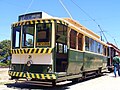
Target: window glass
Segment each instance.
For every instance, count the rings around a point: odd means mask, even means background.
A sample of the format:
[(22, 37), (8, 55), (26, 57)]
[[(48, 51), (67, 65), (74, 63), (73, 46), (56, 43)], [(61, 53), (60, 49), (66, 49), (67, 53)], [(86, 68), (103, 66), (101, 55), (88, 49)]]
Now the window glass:
[(67, 45), (64, 45), (64, 53), (67, 53)]
[[(86, 36), (85, 39), (85, 50), (88, 51), (101, 54), (105, 54), (106, 56), (106, 47), (102, 47), (104, 46), (100, 43), (94, 40), (93, 39)], [(104, 51), (103, 52), (103, 50), (104, 50)]]
[(36, 43), (37, 47), (42, 46), (50, 46), (51, 42), (51, 38), (52, 24), (50, 23), (40, 23), (36, 25)]
[(83, 43), (82, 42), (83, 38), (83, 34), (80, 34), (79, 32), (78, 39), (78, 50), (82, 50), (83, 48)]
[(88, 51), (89, 51), (89, 37), (85, 36), (85, 50)]
[(67, 26), (66, 26), (62, 24), (57, 24), (56, 27), (56, 42), (63, 43), (63, 44), (67, 44)]
[(109, 46), (107, 49), (108, 54), (107, 52), (108, 55), (106, 56), (108, 56), (112, 55), (110, 54), (111, 48)]
[(56, 52), (59, 53), (67, 53), (67, 26), (66, 26), (62, 24), (57, 23), (56, 26), (55, 30), (56, 32), (55, 31), (56, 37)]
[(94, 52), (94, 44), (95, 46), (94, 41), (92, 38), (89, 38), (89, 43), (90, 51), (93, 52)]
[(98, 43), (98, 48), (97, 46), (98, 53), (100, 53), (101, 45), (102, 44)]
[(58, 43), (59, 53), (63, 53), (63, 47), (64, 49), (63, 44), (59, 43)]
[(57, 24), (57, 34), (59, 34), (63, 35), (64, 34), (63, 31), (64, 31), (63, 26), (62, 24)]
[(73, 30), (71, 30), (70, 35), (70, 48), (76, 49), (76, 42), (77, 32)]
[(106, 55), (107, 55), (107, 50), (106, 46), (103, 45), (103, 54)]
[(101, 44), (100, 50), (100, 54), (103, 54), (103, 45)]
[(98, 51), (97, 52), (98, 42), (96, 41), (94, 41), (94, 52), (97, 53)]
[(34, 43), (33, 45), (34, 41), (34, 34), (35, 26), (33, 25), (25, 25), (23, 26), (22, 39), (22, 47), (33, 47)]
[(12, 42), (12, 48), (19, 48), (20, 46), (20, 39), (21, 27), (19, 26), (15, 27), (13, 27), (13, 31)]

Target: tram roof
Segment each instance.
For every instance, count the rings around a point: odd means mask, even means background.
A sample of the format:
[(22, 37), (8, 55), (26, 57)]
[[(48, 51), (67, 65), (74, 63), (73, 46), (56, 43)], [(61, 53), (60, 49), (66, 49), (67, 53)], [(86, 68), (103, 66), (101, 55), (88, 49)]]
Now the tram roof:
[(100, 39), (100, 36), (96, 34), (92, 31), (88, 29), (87, 28), (76, 21), (70, 18), (62, 18), (66, 20), (77, 27), (86, 32), (94, 36), (95, 37)]
[(100, 40), (100, 36), (96, 34), (92, 31), (88, 29), (76, 21), (70, 18), (63, 18), (68, 24), (69, 26), (74, 27), (76, 28), (78, 32), (81, 32), (85, 35), (91, 38), (92, 38), (102, 44), (106, 46), (108, 46), (108, 44), (107, 44), (103, 41)]

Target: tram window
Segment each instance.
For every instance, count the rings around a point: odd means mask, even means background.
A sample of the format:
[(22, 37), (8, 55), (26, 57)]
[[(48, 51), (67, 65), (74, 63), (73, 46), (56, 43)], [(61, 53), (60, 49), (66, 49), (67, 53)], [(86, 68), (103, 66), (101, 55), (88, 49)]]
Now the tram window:
[(67, 53), (67, 45), (64, 45), (64, 53)]
[(56, 27), (56, 42), (63, 43), (63, 44), (67, 44), (67, 26), (66, 26), (62, 24), (57, 24)]
[(63, 36), (64, 32), (63, 25), (61, 24), (57, 24), (57, 34), (62, 34)]
[(103, 54), (103, 45), (101, 43), (100, 54)]
[(98, 43), (98, 48), (97, 46), (98, 53), (100, 53), (101, 45), (102, 44)]
[(56, 52), (59, 53), (67, 53), (67, 26), (66, 26), (62, 24), (57, 23), (56, 26), (55, 31), (56, 29)]
[(89, 48), (90, 46), (89, 50), (92, 52), (94, 52), (94, 40), (91, 38), (89, 38)]
[(107, 47), (105, 47), (105, 54), (107, 57)]
[(78, 38), (78, 50), (82, 50), (83, 48), (83, 43), (82, 42), (83, 38), (83, 34), (79, 33)]
[(58, 43), (59, 53), (63, 53), (63, 47), (64, 49), (63, 44), (59, 43)]
[(89, 37), (86, 36), (85, 39), (85, 50), (88, 51), (89, 51)]
[(58, 43), (56, 43), (56, 52), (58, 52)]
[(46, 23), (40, 23), (36, 25), (36, 40), (37, 46), (50, 46), (51, 34), (51, 28), (52, 26), (50, 22), (50, 24)]
[(97, 50), (98, 42), (94, 40), (94, 52), (97, 53), (98, 51)]
[(56, 43), (56, 52), (59, 53), (67, 53), (67, 45), (65, 45), (61, 43)]
[(13, 31), (12, 42), (12, 48), (19, 48), (20, 46), (20, 39), (21, 27), (19, 26), (15, 27), (13, 27)]
[(107, 53), (107, 49), (106, 46), (103, 46), (103, 53), (106, 57)]
[(111, 52), (110, 54), (111, 48), (109, 47), (107, 47), (107, 52), (108, 56), (111, 56)]
[(63, 35), (64, 34), (66, 37), (67, 35), (67, 26), (64, 25), (63, 29), (64, 29)]
[(100, 43), (98, 43), (98, 52), (99, 54), (103, 54), (103, 45)]
[(24, 25), (23, 28), (22, 41), (22, 47), (33, 47), (34, 39), (34, 29), (35, 29), (34, 25)]
[[(19, 47), (20, 44), (19, 39), (20, 35), (19, 37), (20, 33), (21, 32), (16, 32), (16, 38), (15, 47)], [(18, 43), (17, 44), (17, 42), (18, 42)]]
[(73, 30), (71, 30), (70, 35), (70, 48), (76, 49), (76, 42), (77, 32)]
[(41, 30), (37, 31), (37, 42), (46, 42), (44, 41), (49, 42), (49, 37), (48, 33), (49, 35), (48, 31), (43, 31), (45, 30), (41, 31), (39, 31)]

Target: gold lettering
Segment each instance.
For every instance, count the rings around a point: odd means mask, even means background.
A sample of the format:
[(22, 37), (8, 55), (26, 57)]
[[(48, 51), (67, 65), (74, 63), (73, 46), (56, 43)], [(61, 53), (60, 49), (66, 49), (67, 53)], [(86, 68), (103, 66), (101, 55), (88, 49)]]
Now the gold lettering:
[(50, 46), (50, 42), (37, 42), (37, 46)]

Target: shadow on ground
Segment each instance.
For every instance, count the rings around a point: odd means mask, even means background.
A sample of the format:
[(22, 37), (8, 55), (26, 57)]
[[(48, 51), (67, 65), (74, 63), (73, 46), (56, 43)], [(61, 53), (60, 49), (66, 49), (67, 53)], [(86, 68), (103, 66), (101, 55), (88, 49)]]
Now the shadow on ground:
[(70, 88), (68, 86), (71, 84), (69, 83), (70, 84), (58, 85), (55, 86), (42, 84), (37, 85), (33, 85), (22, 82), (23, 83), (13, 83), (5, 84), (8, 88), (15, 89), (20, 89), (31, 90), (35, 89), (44, 90), (65, 90)]
[(11, 83), (5, 84), (8, 88), (15, 89), (20, 89), (31, 90), (35, 89), (40, 90), (63, 90), (70, 89), (70, 86), (80, 83), (86, 82), (86, 81), (90, 80), (101, 77), (101, 76), (105, 76), (103, 75), (100, 76), (88, 78), (84, 80), (77, 82), (73, 82), (75, 83), (71, 82), (63, 84), (58, 84), (55, 86), (42, 84), (36, 85), (28, 84), (25, 82), (18, 83), (20, 82), (16, 83)]

